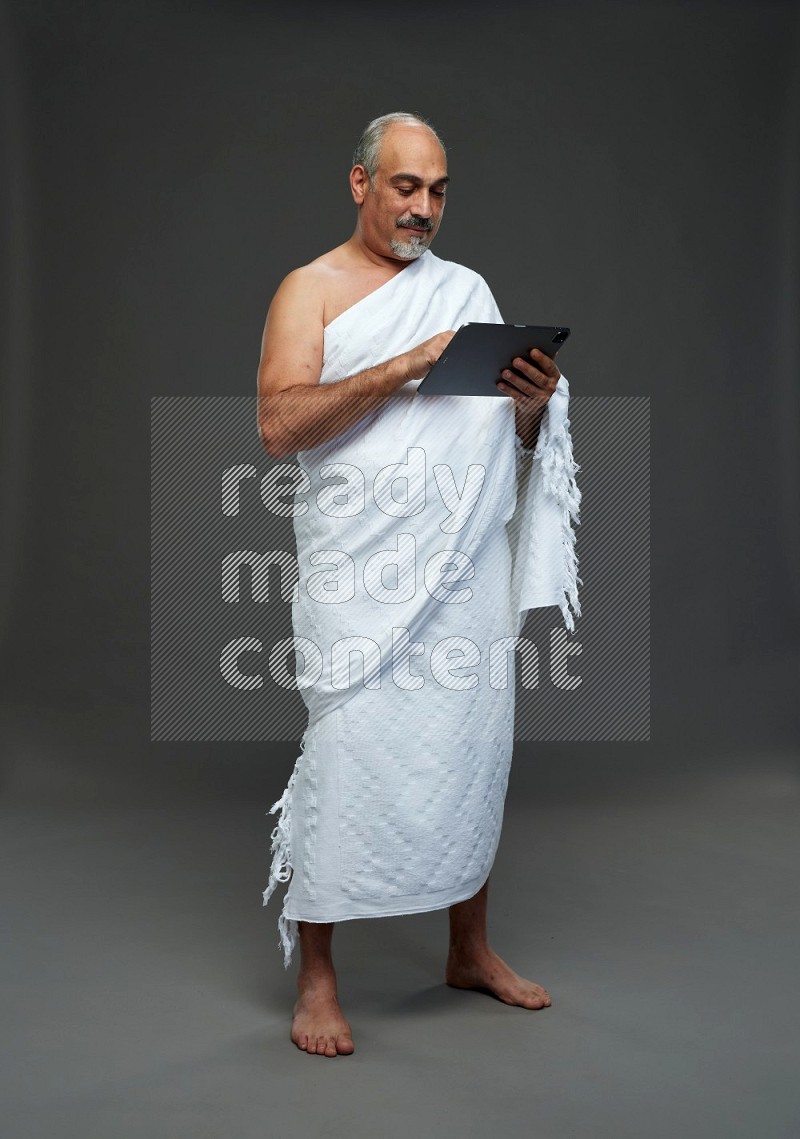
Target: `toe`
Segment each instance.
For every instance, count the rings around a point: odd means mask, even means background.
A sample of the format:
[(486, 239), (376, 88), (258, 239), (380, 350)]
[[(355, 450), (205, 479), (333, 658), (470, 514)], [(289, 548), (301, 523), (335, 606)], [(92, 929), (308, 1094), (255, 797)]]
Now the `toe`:
[(297, 1041), (298, 1047), (303, 1050), (306, 1050), (308, 1047), (308, 1033), (301, 1033)]
[(534, 995), (539, 1003), (538, 1003), (536, 1007), (545, 1007), (551, 1003), (550, 997), (546, 989), (537, 985), (535, 988)]
[(337, 1055), (336, 1038), (334, 1037), (329, 1037), (326, 1042), (325, 1055), (332, 1057)]
[(351, 1054), (354, 1050), (354, 1044), (352, 1038), (348, 1035), (339, 1035), (336, 1040), (336, 1046), (339, 1053), (346, 1054)]

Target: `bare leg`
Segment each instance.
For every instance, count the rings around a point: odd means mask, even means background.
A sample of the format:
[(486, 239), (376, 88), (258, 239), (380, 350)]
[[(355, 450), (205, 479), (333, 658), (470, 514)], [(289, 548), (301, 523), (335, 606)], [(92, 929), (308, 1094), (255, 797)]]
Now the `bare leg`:
[(471, 898), (449, 907), (450, 940), (446, 971), (446, 983), (454, 987), (486, 990), (506, 1003), (536, 1009), (552, 1005), (549, 995), (543, 987), (519, 976), (488, 946), (486, 921), (488, 889), (488, 878), (483, 887)]
[(334, 923), (316, 923), (300, 921), (297, 926), (301, 953), (301, 962), (297, 978), (298, 999), (294, 1006), (291, 1039), (301, 1049), (310, 1053), (333, 1057), (339, 1054), (352, 1054), (354, 1047), (350, 1027), (338, 1002), (336, 976), (332, 960), (331, 947)]

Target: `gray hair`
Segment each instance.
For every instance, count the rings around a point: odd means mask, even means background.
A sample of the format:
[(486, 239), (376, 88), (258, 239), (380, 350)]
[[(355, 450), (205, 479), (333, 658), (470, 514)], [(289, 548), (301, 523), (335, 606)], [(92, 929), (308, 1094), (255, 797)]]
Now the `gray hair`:
[(445, 152), (444, 144), (432, 124), (420, 115), (404, 112), (393, 112), (374, 119), (366, 126), (355, 148), (352, 165), (361, 165), (365, 168), (371, 188), (374, 184), (374, 178), (379, 164), (382, 141), (387, 128), (393, 123), (402, 122), (411, 122), (419, 124), (429, 129)]

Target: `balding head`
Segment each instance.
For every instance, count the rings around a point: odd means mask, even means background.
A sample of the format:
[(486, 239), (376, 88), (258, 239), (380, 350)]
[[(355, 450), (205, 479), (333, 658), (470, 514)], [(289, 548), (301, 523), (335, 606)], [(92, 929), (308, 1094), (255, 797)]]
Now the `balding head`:
[(388, 136), (395, 135), (404, 127), (403, 134), (407, 137), (415, 132), (429, 140), (432, 136), (440, 148), (443, 163), (446, 155), (444, 144), (433, 126), (421, 116), (407, 112), (393, 112), (374, 119), (366, 126), (356, 146), (353, 157), (353, 166), (360, 165), (365, 169), (370, 184), (370, 188), (374, 190), (375, 176), (383, 157), (383, 146)]

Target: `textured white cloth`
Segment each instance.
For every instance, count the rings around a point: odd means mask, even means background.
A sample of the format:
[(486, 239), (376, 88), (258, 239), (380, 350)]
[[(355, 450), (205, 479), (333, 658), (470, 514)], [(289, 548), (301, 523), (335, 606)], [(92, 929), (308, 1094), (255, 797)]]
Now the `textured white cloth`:
[[(526, 451), (516, 434), (513, 399), (417, 395), (418, 380), (409, 382), (379, 408), (337, 437), (296, 457), (308, 480), (300, 498), (309, 508), (294, 517), (301, 595), (293, 605), (294, 635), (319, 647), (321, 673), (312, 685), (314, 653), (297, 653), (297, 669), (310, 717), (288, 787), (269, 813), (279, 815), (272, 837), (272, 861), (264, 906), (279, 882), (290, 881), (278, 925), (285, 966), (290, 965), (299, 920), (321, 922), (428, 911), (474, 896), (488, 877), (498, 844), (513, 743), (515, 655), (513, 646), (530, 608), (558, 605), (569, 630), (580, 613), (574, 531), (580, 502), (568, 420), (569, 386), (563, 374), (543, 418), (535, 451)], [(430, 250), (326, 326), (321, 383), (334, 383), (398, 355), (444, 330), (470, 322), (503, 322), (487, 282), (469, 268), (437, 258)], [(359, 652), (347, 656), (342, 640), (361, 637)]]

